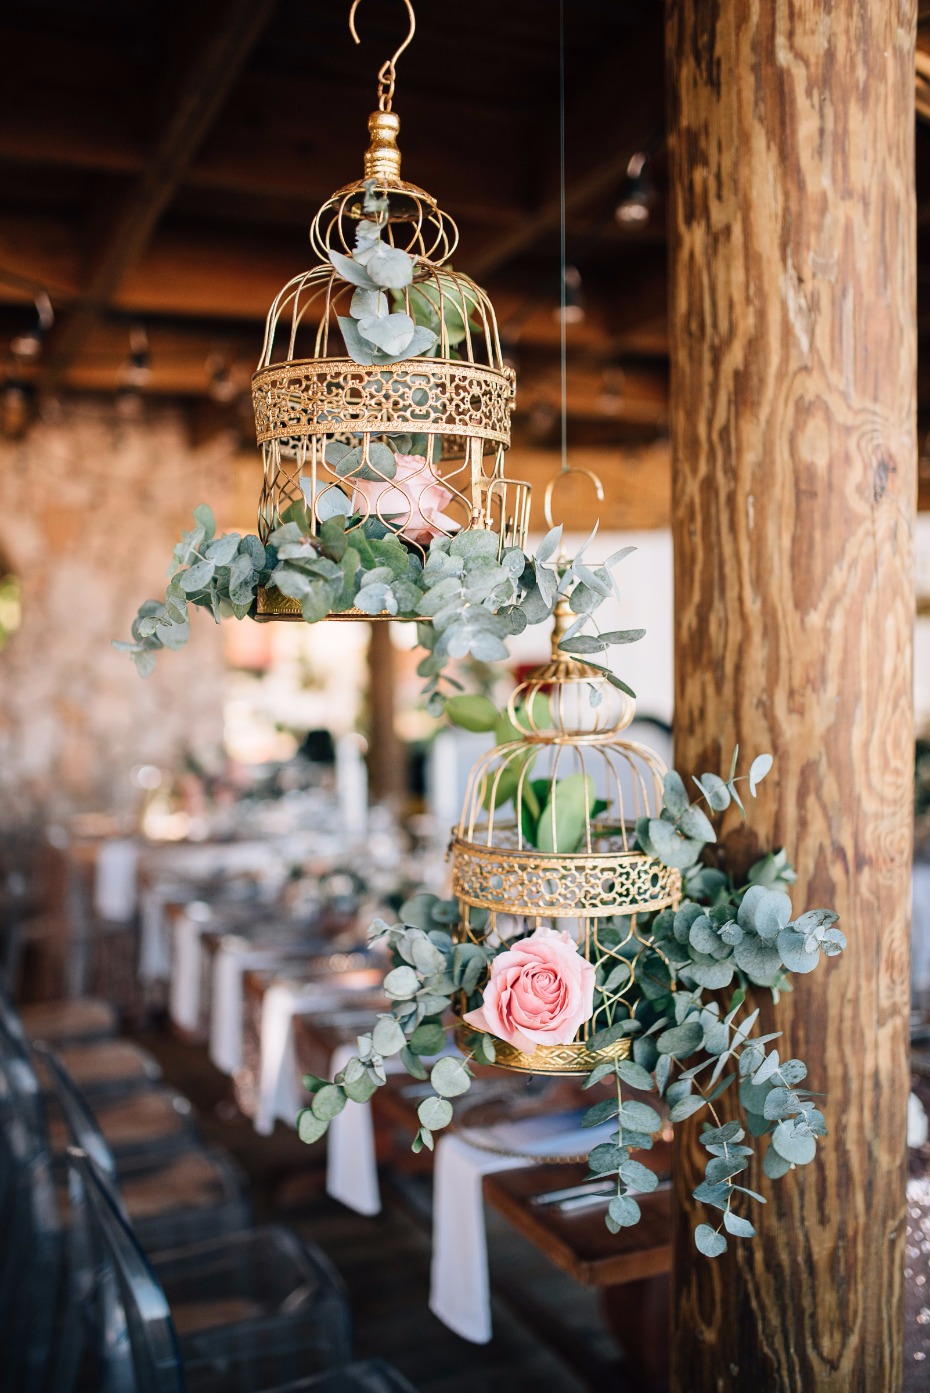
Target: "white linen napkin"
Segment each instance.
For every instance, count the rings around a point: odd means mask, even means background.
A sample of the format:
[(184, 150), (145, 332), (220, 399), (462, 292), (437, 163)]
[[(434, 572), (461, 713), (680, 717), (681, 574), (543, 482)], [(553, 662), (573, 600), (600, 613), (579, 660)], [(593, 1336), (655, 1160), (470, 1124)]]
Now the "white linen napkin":
[(137, 903), (137, 877), (139, 858), (139, 845), (134, 839), (123, 838), (106, 841), (100, 847), (97, 854), (94, 882), (94, 909), (97, 915), (112, 922), (126, 923), (134, 919)]
[[(371, 1103), (358, 1104), (351, 1102), (331, 1121), (327, 1135), (327, 1166), (326, 1187), (328, 1194), (356, 1212), (369, 1217), (379, 1214), (381, 1207)], [(334, 1078), (357, 1052), (357, 1044), (353, 1041), (340, 1046), (334, 1051), (330, 1064), (330, 1077)], [(400, 1063), (393, 1059), (388, 1059), (387, 1066)]]
[(170, 881), (157, 881), (144, 889), (140, 898), (140, 923), (139, 976), (142, 983), (169, 981), (171, 973), (171, 953), (165, 913), (166, 905), (172, 901), (183, 902), (192, 898), (194, 892), (182, 883)]
[(231, 935), (224, 937), (214, 959), (210, 1017), (209, 1054), (212, 1062), (221, 1072), (231, 1075), (242, 1067), (242, 978), (249, 965), (250, 944), (245, 940)]
[(586, 1154), (593, 1146), (609, 1139), (615, 1125), (584, 1129), (579, 1124), (583, 1109), (567, 1113), (521, 1119), (487, 1128), (468, 1128), (469, 1136), (487, 1138), (488, 1144), (500, 1148), (512, 1147), (521, 1154), (513, 1157), (478, 1147), (451, 1133), (437, 1142), (434, 1180), (430, 1310), (454, 1332), (473, 1343), (487, 1343), (492, 1336), (488, 1263), (482, 1184), (484, 1175), (529, 1165), (534, 1155), (567, 1157)]
[(488, 1263), (482, 1184), (484, 1175), (527, 1165), (527, 1161), (479, 1149), (452, 1134), (439, 1138), (436, 1147), (433, 1205), (433, 1240), (431, 1274), (430, 1309), (440, 1320), (461, 1337), (474, 1343), (487, 1343), (492, 1336)]
[(930, 993), (930, 864), (918, 862), (913, 865), (911, 902), (912, 908), (911, 933), (911, 976), (912, 988), (916, 1001), (920, 1004)]
[(196, 1031), (200, 1023), (201, 981), (201, 936), (210, 926), (212, 916), (208, 905), (201, 901), (193, 901), (174, 923), (174, 949), (170, 970), (169, 1012), (172, 1020), (186, 1031)]
[(294, 1015), (331, 1000), (331, 993), (318, 986), (283, 982), (273, 984), (264, 992), (260, 1031), (260, 1061), (259, 1094), (254, 1121), (255, 1130), (261, 1135), (270, 1135), (278, 1118), (293, 1125), (301, 1103), (292, 1024)]

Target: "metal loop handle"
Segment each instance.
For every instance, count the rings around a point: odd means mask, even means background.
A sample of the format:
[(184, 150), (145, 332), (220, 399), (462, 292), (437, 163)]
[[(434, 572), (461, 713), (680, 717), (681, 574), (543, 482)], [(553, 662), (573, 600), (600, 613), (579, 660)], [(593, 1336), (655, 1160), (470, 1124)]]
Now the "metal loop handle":
[(555, 526), (552, 513), (552, 501), (555, 488), (558, 484), (571, 475), (581, 475), (587, 477), (594, 486), (597, 499), (600, 503), (604, 501), (604, 489), (599, 477), (591, 470), (583, 467), (573, 466), (559, 472), (548, 484), (544, 496), (543, 512), (546, 524), (549, 529)]
[[(411, 0), (403, 0), (409, 19), (409, 28), (406, 36), (391, 58), (382, 65), (378, 75), (379, 99), (379, 110), (390, 111), (395, 88), (396, 64), (401, 55), (409, 45), (415, 35), (416, 21)], [(353, 0), (349, 16), (349, 29), (355, 43), (359, 45), (361, 41), (356, 29), (355, 16), (361, 0)]]

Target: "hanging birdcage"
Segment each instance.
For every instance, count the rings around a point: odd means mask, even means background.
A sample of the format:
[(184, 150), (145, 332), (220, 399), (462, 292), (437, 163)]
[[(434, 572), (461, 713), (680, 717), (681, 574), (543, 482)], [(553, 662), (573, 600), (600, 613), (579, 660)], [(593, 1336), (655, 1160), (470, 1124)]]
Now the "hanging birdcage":
[[(414, 33), (413, 13), (408, 2), (411, 25), (407, 39), (379, 74), (379, 108), (368, 120), (370, 138), (362, 179), (337, 191), (318, 211), (309, 238), (322, 263), (288, 282), (270, 308), (259, 367), (253, 377), (253, 405), (265, 472), (257, 524), (265, 541), (293, 504), (306, 506), (312, 534), (337, 513), (346, 518), (346, 531), (376, 536), (392, 533), (423, 560), (432, 539), (475, 527), (494, 531), (501, 551), (525, 542), (529, 511), (529, 485), (506, 477), (504, 466), (515, 394), (514, 371), (504, 363), (494, 311), (486, 292), (448, 263), (457, 243), (457, 228), (429, 193), (401, 179), (397, 115), (391, 110), (395, 62)], [(365, 274), (373, 247), (380, 258), (399, 249), (414, 260), (408, 284), (383, 290)], [(257, 618), (301, 618), (300, 604), (275, 590), (259, 592)], [(339, 618), (380, 618), (350, 610)], [(416, 331), (404, 344), (406, 315)], [(355, 35), (353, 4), (349, 26)]]
[[(517, 737), (493, 749), (476, 764), (470, 776), (463, 814), (451, 846), (453, 892), (461, 905), (457, 939), (498, 949), (510, 947), (543, 926), (568, 931), (596, 971), (593, 1012), (570, 1043), (537, 1046), (531, 1054), (495, 1037), (496, 1064), (516, 1070), (560, 1074), (588, 1073), (602, 1059), (623, 1057), (630, 1049), (629, 1034), (593, 1051), (587, 1041), (636, 1013), (651, 998), (668, 992), (672, 979), (668, 962), (644, 928), (644, 920), (680, 900), (681, 873), (636, 848), (635, 831), (638, 819), (658, 816), (663, 804), (664, 764), (654, 751), (622, 736), (634, 715), (634, 701), (609, 683), (601, 671), (561, 652), (558, 645), (572, 616), (564, 602), (557, 608), (551, 660), (514, 690), (507, 711)], [(460, 1022), (455, 1032), (463, 1049), (475, 1027)]]

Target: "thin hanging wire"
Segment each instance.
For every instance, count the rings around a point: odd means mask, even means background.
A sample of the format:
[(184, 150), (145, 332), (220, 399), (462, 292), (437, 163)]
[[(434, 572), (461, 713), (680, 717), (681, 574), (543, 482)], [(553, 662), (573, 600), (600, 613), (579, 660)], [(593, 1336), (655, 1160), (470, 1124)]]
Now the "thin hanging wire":
[(564, 30), (564, 0), (559, 2), (559, 100), (560, 216), (560, 414), (561, 436), (561, 472), (568, 472), (567, 361), (567, 296), (566, 193), (565, 118), (565, 53)]

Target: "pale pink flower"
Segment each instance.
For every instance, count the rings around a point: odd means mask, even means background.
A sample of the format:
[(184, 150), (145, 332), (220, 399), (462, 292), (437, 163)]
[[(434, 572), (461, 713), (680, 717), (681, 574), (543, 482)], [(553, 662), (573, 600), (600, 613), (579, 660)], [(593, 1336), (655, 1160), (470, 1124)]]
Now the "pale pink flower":
[(427, 545), (435, 536), (448, 534), (459, 530), (459, 524), (441, 511), (453, 499), (453, 493), (437, 480), (423, 456), (395, 454), (396, 474), (392, 481), (355, 479), (352, 509), (396, 527), (398, 535), (421, 545)]
[(581, 955), (570, 933), (543, 926), (493, 959), (481, 1007), (464, 1015), (464, 1020), (475, 1027), (488, 1032), (528, 1053), (538, 1045), (559, 1045), (571, 1042), (582, 1024), (592, 1016), (596, 968)]

